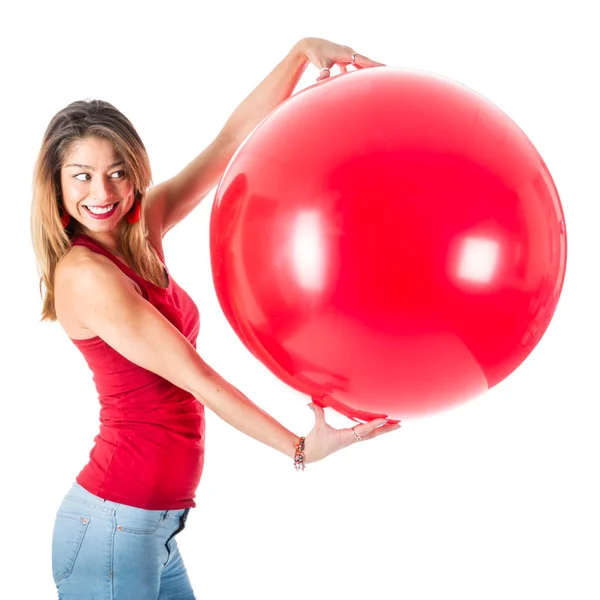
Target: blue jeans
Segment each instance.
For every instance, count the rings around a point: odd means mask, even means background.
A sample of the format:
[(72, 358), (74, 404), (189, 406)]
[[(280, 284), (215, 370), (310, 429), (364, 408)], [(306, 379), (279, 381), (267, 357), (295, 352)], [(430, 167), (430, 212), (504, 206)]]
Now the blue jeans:
[(184, 528), (189, 509), (157, 511), (141, 509), (101, 499), (75, 483), (63, 500), (57, 512), (52, 541), (52, 559), (53, 577), (61, 600), (192, 600), (196, 599), (174, 537)]

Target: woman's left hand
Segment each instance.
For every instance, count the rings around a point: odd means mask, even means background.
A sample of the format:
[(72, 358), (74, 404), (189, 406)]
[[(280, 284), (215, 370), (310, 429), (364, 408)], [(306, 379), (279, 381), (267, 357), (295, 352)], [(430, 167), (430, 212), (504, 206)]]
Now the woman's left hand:
[(341, 72), (346, 72), (349, 64), (358, 69), (381, 66), (385, 66), (384, 64), (372, 60), (356, 52), (350, 47), (341, 45), (319, 38), (305, 38), (299, 43), (306, 57), (319, 71), (317, 82), (327, 78), (331, 75), (331, 70), (335, 65), (339, 66)]

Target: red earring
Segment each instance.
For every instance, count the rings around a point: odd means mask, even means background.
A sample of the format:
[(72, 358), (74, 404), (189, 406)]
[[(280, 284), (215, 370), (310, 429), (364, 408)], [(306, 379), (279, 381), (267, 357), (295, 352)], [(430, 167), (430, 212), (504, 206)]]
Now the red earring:
[(70, 216), (59, 204), (59, 214), (62, 226), (66, 229), (68, 226), (70, 222)]
[(137, 196), (132, 207), (126, 216), (127, 222), (130, 224), (134, 224), (138, 222), (140, 217), (141, 211), (141, 205), (140, 201)]

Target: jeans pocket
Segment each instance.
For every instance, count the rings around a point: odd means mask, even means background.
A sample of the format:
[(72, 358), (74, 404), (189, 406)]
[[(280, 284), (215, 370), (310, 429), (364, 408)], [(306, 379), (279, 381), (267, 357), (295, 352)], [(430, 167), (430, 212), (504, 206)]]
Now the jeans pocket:
[(59, 511), (56, 517), (52, 540), (52, 566), (54, 582), (57, 583), (70, 575), (72, 571), (90, 521), (89, 518), (77, 515), (60, 513)]
[(140, 535), (150, 535), (156, 533), (163, 522), (165, 518), (165, 511), (152, 511), (141, 509), (132, 509), (128, 507), (127, 510), (123, 510), (123, 507), (119, 507), (116, 512), (117, 530), (128, 533)]

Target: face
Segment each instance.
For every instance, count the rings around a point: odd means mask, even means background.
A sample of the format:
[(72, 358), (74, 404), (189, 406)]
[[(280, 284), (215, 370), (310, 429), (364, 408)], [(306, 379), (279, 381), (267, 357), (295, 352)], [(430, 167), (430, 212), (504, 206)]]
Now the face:
[(90, 137), (75, 141), (68, 151), (61, 169), (61, 181), (63, 205), (69, 215), (91, 232), (98, 234), (116, 233), (120, 222), (132, 206), (134, 199), (134, 188), (125, 169), (125, 164), (115, 151), (110, 141), (101, 138)]

